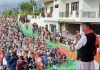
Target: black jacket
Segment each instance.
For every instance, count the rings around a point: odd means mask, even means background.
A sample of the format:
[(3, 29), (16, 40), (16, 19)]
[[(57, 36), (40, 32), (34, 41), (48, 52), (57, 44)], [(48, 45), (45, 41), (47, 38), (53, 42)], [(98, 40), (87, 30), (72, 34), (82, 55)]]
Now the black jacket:
[(86, 46), (84, 46), (77, 51), (77, 59), (81, 61), (87, 62), (92, 61), (94, 60), (94, 56), (96, 53), (96, 45), (95, 47), (96, 35), (93, 33), (88, 33), (87, 35), (86, 33), (87, 43), (84, 45)]

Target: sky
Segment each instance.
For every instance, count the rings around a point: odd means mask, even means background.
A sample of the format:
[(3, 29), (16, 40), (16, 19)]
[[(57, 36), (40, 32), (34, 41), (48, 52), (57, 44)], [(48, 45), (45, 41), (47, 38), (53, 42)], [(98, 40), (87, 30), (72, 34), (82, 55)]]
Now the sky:
[[(0, 0), (0, 16), (5, 9), (10, 9), (18, 7), (18, 4), (21, 2), (26, 2), (31, 0)], [(39, 2), (37, 1), (39, 0), (35, 0), (37, 3), (36, 7), (37, 6), (39, 8), (43, 8), (44, 7), (43, 3)]]
[(4, 11), (5, 9), (9, 9), (14, 8), (18, 6), (19, 2), (25, 2), (30, 0), (0, 0), (0, 12)]

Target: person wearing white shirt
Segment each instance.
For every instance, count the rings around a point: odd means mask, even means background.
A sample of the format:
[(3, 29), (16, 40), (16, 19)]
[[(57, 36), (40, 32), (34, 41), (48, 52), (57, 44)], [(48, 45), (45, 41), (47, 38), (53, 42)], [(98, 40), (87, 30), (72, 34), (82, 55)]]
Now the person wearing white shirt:
[(94, 63), (94, 57), (96, 53), (96, 48), (95, 44), (96, 40), (96, 36), (92, 28), (92, 25), (90, 23), (86, 22), (87, 23), (83, 23), (82, 28), (84, 33), (85, 34), (81, 35), (81, 37), (75, 46), (75, 48), (77, 51), (77, 61), (76, 70), (95, 70)]
[(7, 62), (4, 56), (3, 61), (3, 66), (4, 70), (8, 69), (7, 68)]

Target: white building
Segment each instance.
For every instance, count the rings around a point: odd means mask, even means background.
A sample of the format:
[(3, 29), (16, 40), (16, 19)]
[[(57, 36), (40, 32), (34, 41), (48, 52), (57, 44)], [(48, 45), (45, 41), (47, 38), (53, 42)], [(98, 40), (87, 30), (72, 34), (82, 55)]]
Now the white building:
[(42, 17), (40, 13), (39, 17), (38, 15), (37, 18), (33, 18), (31, 21), (31, 23), (36, 23), (40, 25), (41, 26), (45, 26), (47, 24), (49, 28), (49, 30), (54, 32), (55, 30), (60, 31), (66, 31), (66, 30), (75, 33), (73, 32), (78, 31), (80, 30), (81, 32), (81, 23), (84, 22), (90, 22), (94, 24), (95, 30), (95, 32), (96, 30), (98, 34), (100, 30), (99, 26), (100, 28), (100, 0), (38, 0), (44, 3), (45, 7), (45, 12), (44, 10), (45, 17)]

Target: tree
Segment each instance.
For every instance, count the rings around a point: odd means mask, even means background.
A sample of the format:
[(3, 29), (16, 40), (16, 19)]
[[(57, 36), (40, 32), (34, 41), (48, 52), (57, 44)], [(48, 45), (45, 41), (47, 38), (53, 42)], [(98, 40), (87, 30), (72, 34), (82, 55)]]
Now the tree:
[(13, 16), (12, 14), (13, 17), (18, 16), (19, 12), (19, 8), (17, 7), (18, 8), (13, 8), (12, 10), (13, 12)]
[(3, 16), (7, 17), (11, 17), (12, 13), (13, 14), (12, 10), (4, 10), (3, 12)]
[(20, 10), (21, 8), (21, 13), (27, 15), (27, 14), (31, 14), (33, 10), (33, 7), (31, 3), (29, 2), (23, 2), (19, 4)]
[(36, 1), (34, 0), (30, 0), (30, 2), (33, 6), (33, 12), (35, 12), (37, 8), (36, 5)]
[(30, 4), (31, 2), (33, 6), (33, 14), (36, 16), (40, 14), (41, 13), (43, 17), (44, 15), (44, 8), (40, 7), (42, 8), (37, 8), (37, 6), (38, 2), (37, 4), (38, 0), (30, 0)]
[(18, 8), (14, 8), (12, 9), (8, 10), (10, 9), (7, 10), (7, 9), (3, 11), (3, 16), (8, 17), (17, 17), (19, 13), (19, 12)]

